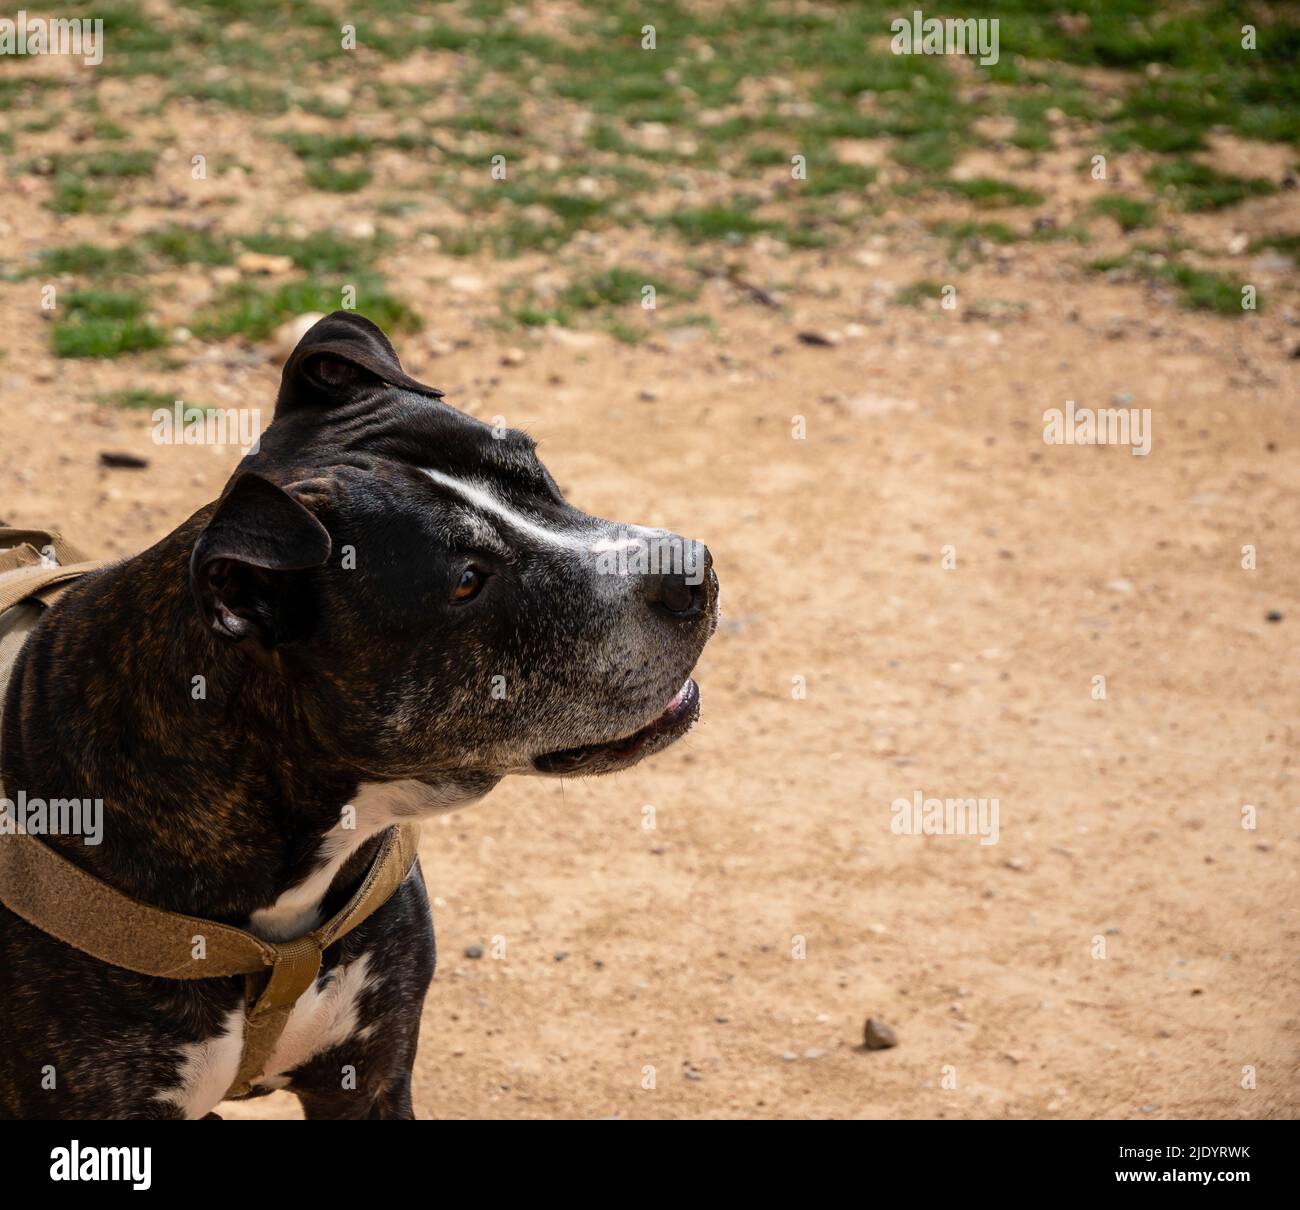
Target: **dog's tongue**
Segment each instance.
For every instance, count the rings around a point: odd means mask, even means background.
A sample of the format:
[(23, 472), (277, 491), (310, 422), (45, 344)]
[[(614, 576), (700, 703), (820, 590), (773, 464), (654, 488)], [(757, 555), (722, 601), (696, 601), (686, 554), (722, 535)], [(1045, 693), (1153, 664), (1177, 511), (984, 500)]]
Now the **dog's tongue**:
[(664, 714), (669, 714), (678, 707), (686, 694), (689, 688), (691, 682), (689, 676), (671, 700), (668, 702), (663, 711)]

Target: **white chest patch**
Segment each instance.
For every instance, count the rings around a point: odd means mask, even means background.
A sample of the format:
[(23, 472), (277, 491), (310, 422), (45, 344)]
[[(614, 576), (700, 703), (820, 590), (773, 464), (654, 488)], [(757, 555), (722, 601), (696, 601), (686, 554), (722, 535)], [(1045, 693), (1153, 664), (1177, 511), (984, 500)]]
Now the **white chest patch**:
[[(346, 965), (335, 968), (300, 996), (263, 1071), (253, 1082), (271, 1090), (288, 1086), (288, 1074), (317, 1055), (347, 1042), (351, 1038), (364, 1039), (368, 1028), (358, 1029), (360, 997), (370, 980), (368, 954)], [(245, 1014), (242, 1007), (228, 1014), (223, 1032), (211, 1039), (181, 1047), (178, 1085), (155, 1094), (155, 1099), (176, 1105), (187, 1120), (199, 1120), (218, 1105), (236, 1078), (242, 1053)]]
[(273, 1089), (285, 1087), (289, 1082), (287, 1074), (313, 1057), (353, 1038), (363, 1039), (369, 1027), (358, 1030), (358, 1017), (361, 994), (369, 982), (369, 955), (363, 954), (352, 963), (332, 969), (326, 978), (307, 989), (295, 1004), (289, 1019), (261, 1076), (255, 1083)]
[[(281, 894), (271, 906), (251, 913), (249, 930), (267, 940), (281, 941), (301, 936), (323, 922), (322, 901), (339, 870), (358, 847), (388, 825), (457, 809), (480, 797), (411, 780), (388, 783), (363, 783), (348, 813), (322, 838), (315, 865), (306, 878)], [(352, 962), (334, 969), (300, 996), (264, 1070), (254, 1083), (273, 1090), (289, 1085), (288, 1074), (317, 1055), (367, 1032), (358, 1028), (360, 998), (366, 986), (376, 981), (369, 971), (369, 956), (364, 954)], [(189, 1120), (199, 1119), (216, 1107), (235, 1080), (243, 1052), (244, 1014), (242, 1007), (228, 1014), (222, 1032), (213, 1038), (181, 1047), (178, 1084), (155, 1095), (155, 1099), (175, 1104)]]
[(179, 1108), (187, 1120), (201, 1119), (218, 1104), (236, 1077), (242, 1052), (244, 1024), (244, 1013), (241, 1006), (228, 1014), (223, 1032), (206, 1041), (181, 1047), (178, 1085), (155, 1094), (154, 1099), (170, 1103)]
[(283, 941), (301, 936), (322, 923), (321, 902), (338, 872), (355, 851), (378, 832), (396, 822), (408, 821), (455, 809), (474, 800), (455, 795), (423, 782), (405, 780), (389, 783), (363, 783), (345, 816), (323, 836), (316, 857), (317, 864), (304, 880), (282, 893), (270, 907), (254, 911), (250, 918), (249, 930), (268, 940)]

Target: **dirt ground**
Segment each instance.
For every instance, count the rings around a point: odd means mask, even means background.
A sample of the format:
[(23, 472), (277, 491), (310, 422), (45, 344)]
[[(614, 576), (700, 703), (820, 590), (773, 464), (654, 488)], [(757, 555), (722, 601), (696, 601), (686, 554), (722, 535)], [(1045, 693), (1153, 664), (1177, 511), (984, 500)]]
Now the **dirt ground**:
[[(610, 780), (505, 782), (479, 806), (426, 824), (421, 849), (441, 952), (422, 1027), (414, 1100), (420, 1118), (1294, 1118), (1300, 1110), (1296, 952), (1300, 939), (1295, 630), (1300, 624), (1297, 314), (1285, 302), (1237, 319), (1181, 310), (1161, 292), (1085, 272), (1065, 245), (1022, 243), (963, 268), (957, 308), (895, 306), (893, 291), (920, 277), (947, 280), (948, 265), (922, 224), (950, 211), (893, 203), (847, 249), (795, 251), (757, 239), (743, 252), (743, 280), (782, 287), (779, 310), (716, 277), (689, 306), (713, 325), (659, 331), (633, 345), (596, 331), (505, 335), (481, 323), (496, 265), (410, 242), (389, 276), (425, 321), (396, 344), (407, 368), (471, 413), (528, 429), (570, 500), (595, 514), (669, 527), (708, 542), (721, 580), (723, 620), (700, 665), (703, 717), (686, 741)], [(140, 550), (220, 492), (239, 451), (153, 445), (147, 416), (97, 399), (143, 380), (137, 361), (55, 360), (33, 282), (0, 284), (0, 514), (11, 524), (54, 523), (97, 556)], [(279, 370), (274, 350), (188, 343), (165, 379), (193, 399), (271, 409)], [(1043, 412), (1066, 404), (1150, 408), (1152, 449), (1045, 445)], [(130, 216), (51, 217), (35, 189), (9, 197), (5, 219), (40, 248), (106, 231), (124, 237), (165, 216), (167, 200), (142, 198)], [(892, 833), (890, 803), (922, 796), (998, 799), (999, 841)], [(248, 147), (247, 214), (275, 199), (304, 224), (364, 220), (366, 198), (293, 197)], [(1295, 223), (1294, 191), (1184, 223), (1199, 238), (1225, 247), (1235, 232)], [(644, 232), (609, 230), (586, 250), (608, 262), (658, 254)], [(282, 1094), (220, 1110), (227, 1118), (299, 1117), (294, 1098)], [(898, 1031), (894, 1049), (861, 1047), (868, 1016)], [(146, 470), (101, 468), (103, 450), (141, 454)], [(1044, 171), (1052, 207), (1069, 207), (1072, 184)], [(551, 262), (537, 254), (511, 271), (544, 273)], [(1270, 285), (1271, 261), (1246, 279)]]

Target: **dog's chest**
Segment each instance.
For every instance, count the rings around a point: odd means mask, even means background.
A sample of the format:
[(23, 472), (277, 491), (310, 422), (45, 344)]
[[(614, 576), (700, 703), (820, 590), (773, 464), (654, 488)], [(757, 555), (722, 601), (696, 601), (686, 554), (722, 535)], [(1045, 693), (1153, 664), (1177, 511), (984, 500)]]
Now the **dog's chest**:
[[(272, 905), (251, 914), (250, 930), (269, 940), (281, 941), (304, 934), (322, 922), (321, 904), (335, 876), (355, 850), (378, 831), (403, 818), (457, 808), (480, 796), (414, 782), (362, 785), (347, 818), (323, 837), (314, 867), (306, 878), (280, 895)], [(349, 1071), (348, 1043), (361, 1047), (377, 1025), (363, 1019), (363, 998), (382, 982), (383, 971), (371, 965), (371, 954), (366, 953), (331, 969), (298, 999), (263, 1071), (252, 1081), (255, 1086), (272, 1090), (290, 1086), (292, 1073), (314, 1059), (336, 1051), (338, 1072), (313, 1073), (342, 1087)], [(155, 1097), (176, 1105), (187, 1118), (200, 1118), (215, 1108), (236, 1079), (243, 1051), (245, 1022), (242, 1008), (229, 1014), (221, 1034), (180, 1048), (178, 1082)]]
[[(373, 1027), (361, 1021), (361, 1002), (364, 991), (374, 984), (368, 954), (363, 954), (349, 963), (333, 968), (304, 993), (295, 1004), (282, 1033), (262, 1072), (253, 1081), (255, 1086), (272, 1090), (287, 1087), (291, 1073), (311, 1060), (337, 1049), (339, 1064), (338, 1082), (342, 1088), (348, 1069), (347, 1043), (363, 1043)], [(201, 1118), (216, 1107), (236, 1078), (243, 1050), (245, 1022), (242, 1006), (228, 1014), (222, 1032), (209, 1039), (184, 1046), (179, 1053), (178, 1083), (156, 1094), (155, 1099), (175, 1105), (188, 1120)]]

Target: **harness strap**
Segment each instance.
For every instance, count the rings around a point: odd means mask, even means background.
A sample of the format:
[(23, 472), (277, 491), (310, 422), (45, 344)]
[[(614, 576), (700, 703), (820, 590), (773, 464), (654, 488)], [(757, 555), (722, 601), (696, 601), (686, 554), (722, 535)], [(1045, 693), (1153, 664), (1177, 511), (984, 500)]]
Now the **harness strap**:
[[(317, 929), (287, 942), (269, 942), (243, 929), (147, 905), (106, 884), (35, 837), (22, 832), (0, 834), (0, 902), (34, 927), (99, 960), (141, 974), (164, 978), (199, 979), (245, 975), (245, 1027), (240, 1066), (226, 1098), (244, 1095), (264, 1071), (297, 1000), (317, 979), (324, 951), (362, 923), (389, 899), (410, 872), (418, 849), (419, 825), (413, 822), (387, 827), (365, 878), (343, 907)], [(28, 600), (46, 605), (76, 578), (101, 565), (87, 560), (53, 532), (0, 528), (0, 615)], [(20, 643), (0, 646), (0, 708), (9, 673)], [(77, 561), (70, 566), (51, 565), (41, 552), (50, 548)]]

